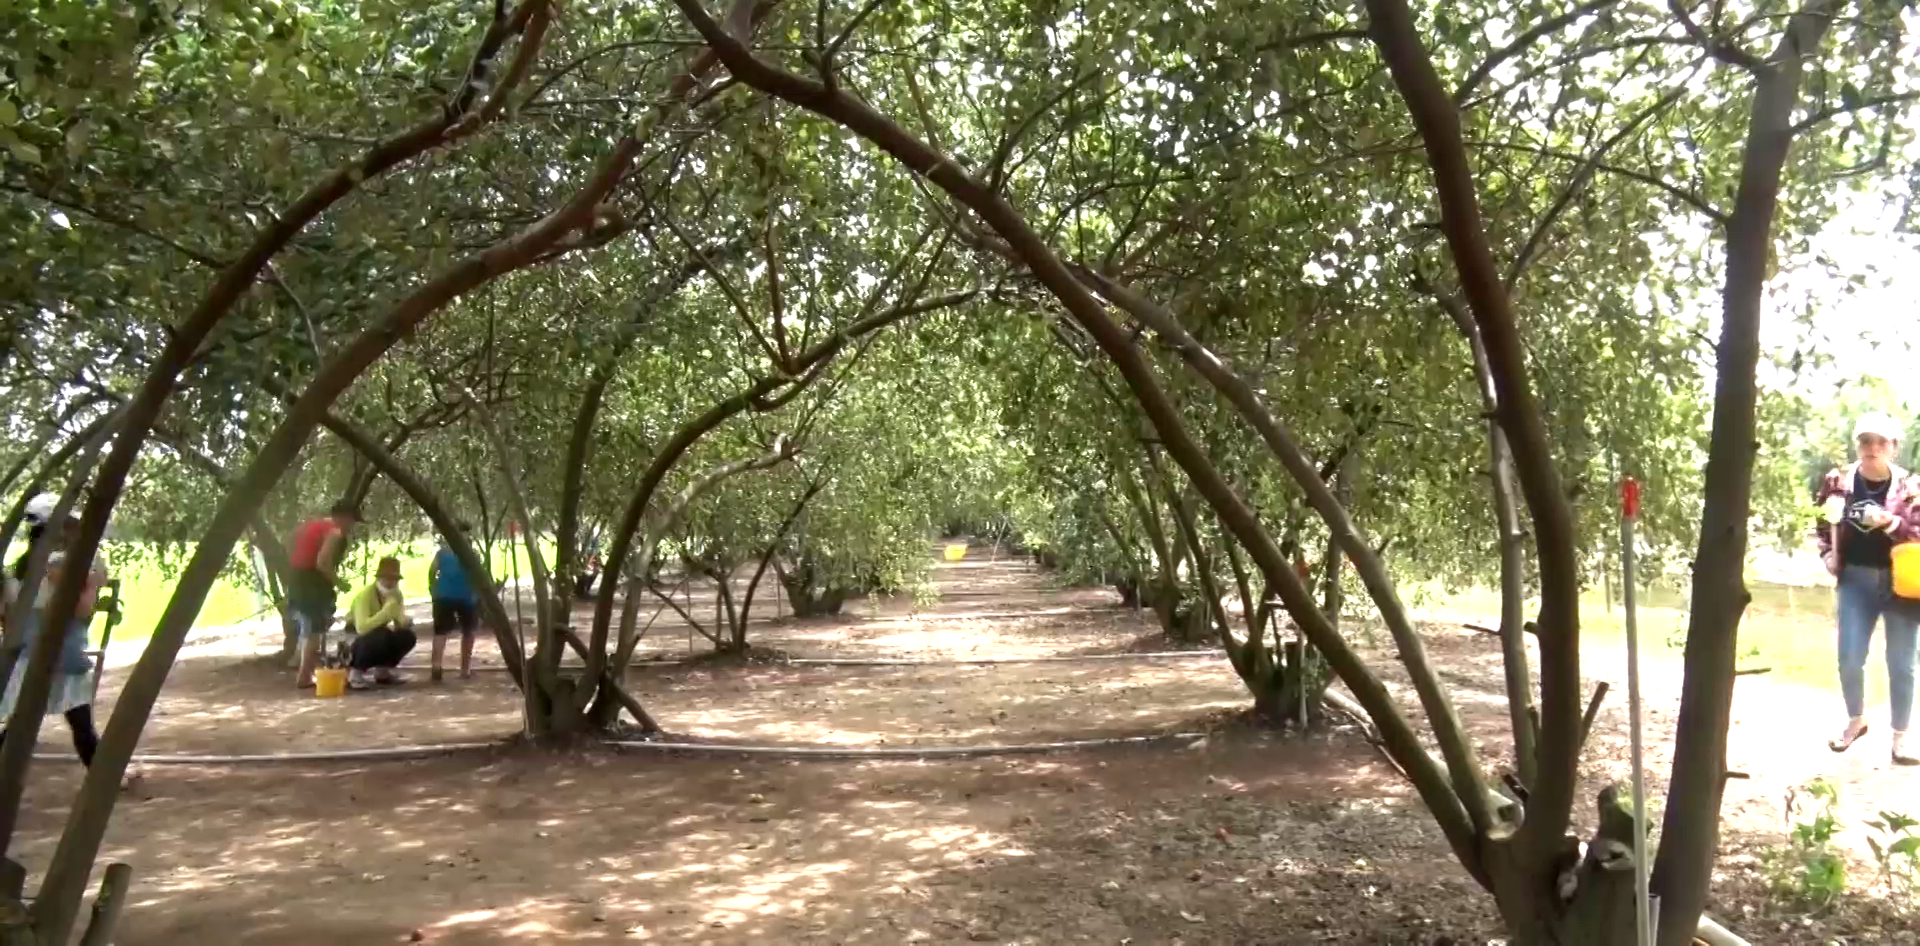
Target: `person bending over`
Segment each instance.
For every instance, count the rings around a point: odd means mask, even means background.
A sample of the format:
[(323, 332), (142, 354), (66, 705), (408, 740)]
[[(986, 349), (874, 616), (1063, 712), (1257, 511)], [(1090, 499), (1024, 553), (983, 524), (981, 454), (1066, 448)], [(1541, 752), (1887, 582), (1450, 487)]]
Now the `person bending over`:
[(333, 506), (328, 516), (306, 522), (295, 531), (290, 547), (290, 571), (287, 591), (288, 605), (299, 630), (297, 688), (312, 688), (314, 671), (319, 664), (323, 639), (331, 626), (337, 603), (336, 593), (348, 587), (338, 575), (338, 566), (344, 555), (350, 531), (359, 518), (356, 507), (343, 500)]
[(357, 594), (351, 602), (347, 629), (353, 636), (350, 651), (349, 687), (363, 690), (373, 685), (404, 682), (394, 669), (417, 643), (400, 589), (400, 562), (394, 557), (384, 557), (378, 564), (375, 581)]

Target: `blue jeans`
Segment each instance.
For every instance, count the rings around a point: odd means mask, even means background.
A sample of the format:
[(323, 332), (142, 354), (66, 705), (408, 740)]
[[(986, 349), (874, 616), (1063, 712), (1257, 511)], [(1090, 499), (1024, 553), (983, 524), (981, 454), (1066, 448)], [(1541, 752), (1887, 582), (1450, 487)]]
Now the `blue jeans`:
[(1917, 624), (1916, 613), (1920, 613), (1920, 603), (1897, 598), (1892, 594), (1891, 571), (1848, 565), (1843, 567), (1837, 585), (1839, 679), (1849, 718), (1865, 716), (1865, 667), (1876, 623), (1883, 619), (1886, 627), (1886, 652), (1892, 729), (1905, 732), (1911, 720), (1915, 676)]

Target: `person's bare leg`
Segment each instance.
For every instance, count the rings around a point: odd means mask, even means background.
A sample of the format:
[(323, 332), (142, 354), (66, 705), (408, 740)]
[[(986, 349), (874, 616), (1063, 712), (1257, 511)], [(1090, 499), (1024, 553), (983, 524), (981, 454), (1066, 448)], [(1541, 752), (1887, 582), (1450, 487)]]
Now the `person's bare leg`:
[(319, 663), (321, 644), (321, 635), (314, 633), (302, 634), (299, 671), (296, 676), (296, 687), (302, 689), (314, 686), (314, 675)]
[(469, 630), (462, 634), (461, 644), (460, 671), (462, 679), (470, 679), (472, 675), (472, 656), (475, 639), (475, 634)]
[(443, 678), (443, 668), (447, 639), (445, 634), (434, 634), (432, 645), (430, 667), (430, 678), (432, 682), (441, 682)]

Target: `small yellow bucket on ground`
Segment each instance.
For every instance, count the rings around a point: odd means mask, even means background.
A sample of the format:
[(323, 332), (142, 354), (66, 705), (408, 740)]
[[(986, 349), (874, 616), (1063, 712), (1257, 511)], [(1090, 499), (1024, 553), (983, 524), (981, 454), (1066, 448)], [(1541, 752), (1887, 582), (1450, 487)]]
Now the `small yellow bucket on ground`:
[(968, 548), (967, 544), (961, 543), (947, 544), (944, 550), (945, 560), (951, 562), (957, 562), (961, 561), (965, 558)]
[(315, 671), (315, 696), (321, 698), (341, 698), (347, 691), (348, 670), (342, 668), (320, 668)]

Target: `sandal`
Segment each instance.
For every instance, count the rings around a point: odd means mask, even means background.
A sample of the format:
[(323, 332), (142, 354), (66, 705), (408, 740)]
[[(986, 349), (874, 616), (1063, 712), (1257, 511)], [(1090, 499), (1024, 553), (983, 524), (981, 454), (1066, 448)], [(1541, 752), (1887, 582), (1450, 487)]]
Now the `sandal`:
[(1840, 738), (1829, 740), (1828, 747), (1833, 753), (1844, 753), (1856, 742), (1868, 733), (1870, 728), (1868, 724), (1861, 722), (1856, 730), (1851, 724)]
[(1920, 766), (1920, 758), (1907, 753), (1903, 747), (1903, 739), (1904, 733), (1896, 733), (1891, 753), (1892, 765), (1906, 767)]

